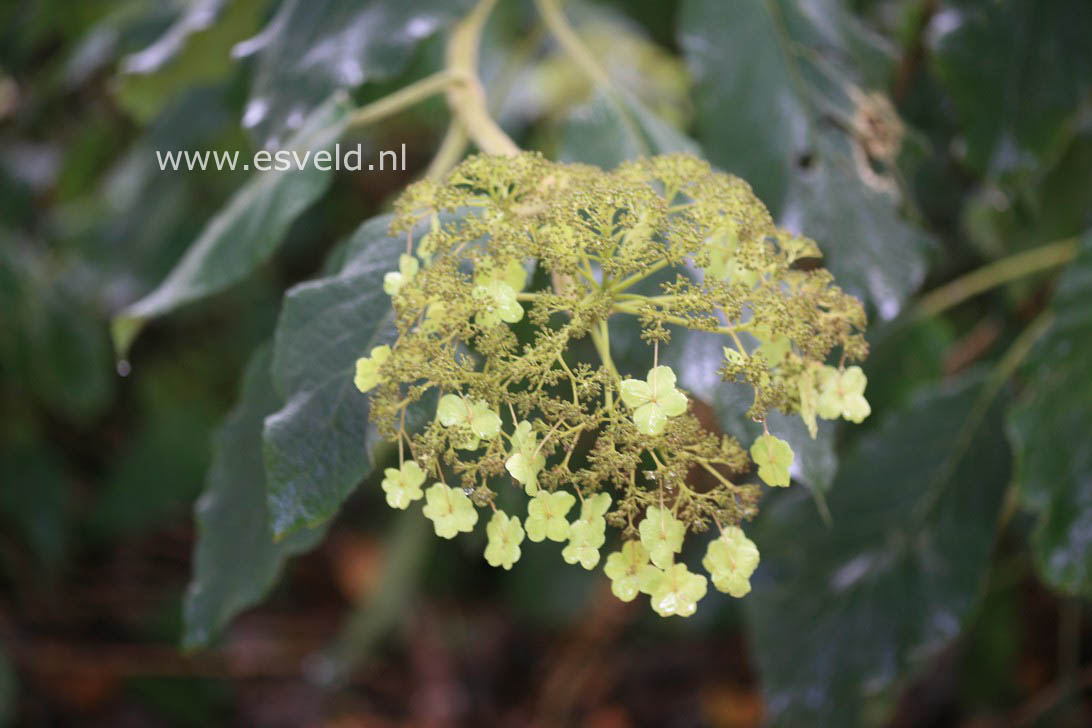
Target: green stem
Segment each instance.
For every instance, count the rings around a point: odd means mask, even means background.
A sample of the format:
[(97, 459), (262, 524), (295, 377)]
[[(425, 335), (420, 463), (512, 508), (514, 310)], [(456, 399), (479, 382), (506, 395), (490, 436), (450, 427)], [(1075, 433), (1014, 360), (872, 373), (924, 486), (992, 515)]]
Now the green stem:
[[(621, 379), (610, 354), (609, 332), (606, 320), (601, 320), (596, 328), (592, 328), (589, 333), (602, 362), (615, 381), (620, 383)], [(605, 397), (607, 410), (613, 412), (613, 391), (609, 388), (605, 388)]]
[(608, 74), (569, 23), (557, 0), (535, 0), (535, 4), (544, 23), (579, 69), (597, 86), (601, 88), (618, 113), (630, 136), (643, 146), (646, 153), (650, 152), (646, 139), (631, 117), (613, 85)]
[(1075, 257), (1078, 250), (1077, 238), (1069, 238), (1007, 257), (982, 267), (932, 291), (921, 298), (913, 310), (913, 317), (919, 319), (937, 315), (966, 300), (1000, 285), (1037, 272), (1063, 265)]
[(611, 82), (607, 73), (588, 48), (584, 44), (567, 20), (557, 1), (558, 0), (535, 0), (535, 4), (545, 24), (565, 51), (584, 74), (595, 84), (609, 89)]
[(347, 126), (351, 127), (369, 124), (381, 120), (465, 81), (467, 77), (463, 72), (453, 69), (446, 69), (430, 75), (357, 110), (350, 116)]
[(440, 145), (427, 170), (425, 175), (427, 179), (438, 181), (447, 175), (462, 157), (468, 142), (468, 136), (462, 121), (458, 118), (452, 118), (446, 130)]
[[(742, 345), (736, 337), (736, 332), (748, 329), (748, 324), (741, 324), (734, 327), (726, 327), (722, 326), (707, 330), (714, 333), (732, 336), (735, 340), (742, 353), (746, 354), (745, 350), (742, 349)], [(690, 328), (695, 328), (693, 322), (682, 317), (660, 313), (657, 317), (667, 322)], [(612, 311), (636, 316), (640, 316), (641, 312), (622, 302), (619, 302), (612, 305)]]
[(450, 36), (446, 56), (448, 69), (463, 74), (470, 81), (447, 89), (448, 103), (465, 128), (471, 140), (485, 153), (511, 156), (519, 153), (519, 148), (497, 124), (489, 113), (486, 97), (477, 73), (478, 50), (482, 31), (496, 0), (480, 0), (473, 10), (456, 25)]
[(994, 400), (1001, 391), (1005, 384), (1032, 350), (1035, 344), (1049, 329), (1054, 317), (1049, 311), (1041, 314), (1020, 333), (991, 372), (974, 403), (958, 435), (952, 450), (913, 513), (913, 521), (917, 524), (923, 523), (939, 501), (958, 465), (986, 416)]
[(635, 274), (610, 286), (608, 292), (613, 293), (623, 292), (627, 290), (637, 283), (647, 278), (667, 266), (668, 262), (665, 259), (650, 266), (640, 273)]
[(404, 617), (405, 611), (419, 585), (421, 569), (432, 541), (426, 519), (415, 513), (399, 514), (385, 542), (385, 556), (379, 583), (373, 597), (364, 603), (357, 605), (331, 644), (317, 657), (315, 678), (323, 685), (343, 684), (361, 663), (370, 656), (378, 644), (390, 635), (393, 627)]

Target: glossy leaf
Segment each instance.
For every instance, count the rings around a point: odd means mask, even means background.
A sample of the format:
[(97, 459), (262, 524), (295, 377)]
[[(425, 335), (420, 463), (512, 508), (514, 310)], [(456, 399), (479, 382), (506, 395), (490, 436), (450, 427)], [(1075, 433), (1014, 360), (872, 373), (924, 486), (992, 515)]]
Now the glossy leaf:
[[(147, 320), (222, 290), (239, 281), (269, 257), (281, 242), (291, 223), (326, 190), (332, 178), (332, 172), (308, 163), (301, 168), (277, 169), (256, 173), (240, 188), (224, 208), (211, 219), (168, 276), (155, 290), (123, 310), (113, 321), (115, 348), (124, 353)], [(345, 127), (350, 107), (346, 97), (333, 97), (315, 111), (283, 151), (312, 155), (323, 149), (331, 149)]]
[(261, 34), (236, 46), (236, 55), (257, 54), (255, 79), (243, 121), (244, 126), (253, 127), (264, 147), (279, 147), (281, 140), (291, 135), (319, 103), (335, 90), (355, 88), (366, 82), (384, 80), (402, 72), (418, 43), (464, 15), (473, 4), (472, 0), (417, 0), (410, 2), (347, 3), (334, 0), (286, 0)]
[(884, 84), (892, 66), (889, 52), (877, 42), (835, 0), (786, 1), (722, 3), (717, 0), (685, 0), (680, 21), (680, 40), (696, 79), (697, 137), (711, 162), (744, 178), (787, 228), (815, 239), (824, 253), (826, 265), (845, 289), (866, 299), (886, 318), (896, 315), (907, 295), (919, 287), (924, 275), (927, 238), (899, 218), (898, 201), (889, 190), (893, 184), (877, 177), (865, 160), (851, 126), (869, 85)]
[[(863, 435), (844, 459), (828, 499), (833, 526), (826, 526), (807, 498), (793, 495), (767, 503), (752, 536), (761, 552), (761, 563), (752, 581), (755, 590), (745, 601), (771, 725), (879, 725), (887, 719), (894, 689), (956, 635), (975, 606), (992, 551), (998, 515), (1009, 475), (1009, 460), (1002, 433), (999, 400), (984, 409), (983, 391), (976, 379), (964, 379), (921, 391), (908, 408), (890, 413), (879, 428)], [(785, 639), (795, 624), (794, 638)]]
[(286, 558), (309, 549), (323, 536), (323, 529), (301, 530), (274, 544), (267, 504), (261, 437), (263, 417), (279, 408), (280, 400), (273, 390), (270, 378), (271, 353), (267, 345), (254, 354), (246, 372), (239, 400), (215, 436), (213, 459), (206, 478), (206, 487), (195, 508), (197, 531), (192, 579), (185, 597), (183, 645), (190, 648), (206, 645), (239, 613), (260, 601), (273, 584)]
[(888, 193), (870, 187), (860, 176), (849, 153), (839, 148), (829, 135), (817, 141), (818, 153), (812, 167), (794, 181), (791, 201), (785, 215), (790, 229), (816, 239), (823, 253), (823, 264), (834, 274), (836, 283), (845, 290), (872, 304), (872, 308), (884, 319), (891, 319), (901, 310), (907, 298), (918, 289), (924, 279), (927, 267), (926, 252), (932, 244), (928, 236), (901, 219)]
[(1047, 583), (1070, 593), (1092, 595), (1092, 438), (1092, 342), (1089, 338), (1092, 322), (1092, 231), (1084, 236), (1080, 255), (1063, 274), (1050, 307), (1053, 323), (1026, 366), (1027, 382), (1019, 401), (1009, 414), (1009, 434), (1016, 453), (1016, 478), (1023, 502), (1040, 516), (1032, 541), (1039, 571)]
[(559, 154), (559, 160), (595, 164), (609, 170), (625, 160), (658, 154), (689, 153), (702, 156), (697, 144), (680, 131), (645, 107), (629, 93), (622, 91), (608, 93), (598, 89), (590, 101), (572, 110), (562, 127)]
[(217, 80), (227, 75), (232, 67), (231, 49), (234, 44), (253, 33), (257, 28), (267, 3), (263, 0), (200, 0), (189, 5), (179, 18), (151, 45), (123, 60), (115, 91), (122, 105), (140, 121), (148, 121), (158, 113), (171, 98), (189, 87)]
[(1064, 0), (1005, 0), (984, 3), (973, 0), (959, 0), (945, 11), (942, 27), (947, 31), (939, 37), (933, 58), (936, 70), (952, 98), (964, 127), (967, 163), (978, 172), (1002, 172), (1037, 163), (1036, 157), (1049, 154), (1056, 143), (1068, 133), (1066, 121), (1075, 114), (1092, 89), (1092, 9), (1091, 4)]
[(786, 55), (784, 31), (776, 24), (781, 2), (742, 2), (726, 4), (717, 0), (691, 0), (683, 3), (680, 20), (680, 38), (696, 81), (697, 133), (711, 161), (748, 180), (762, 199), (776, 211), (786, 197), (791, 166), (804, 143), (808, 124), (806, 102), (798, 96), (796, 72)]
[(264, 431), (265, 455), (273, 528), (278, 535), (304, 525), (313, 525), (329, 518), (352, 489), (373, 470), (374, 464), (370, 448), (376, 441), (368, 425), (368, 398), (353, 383), (357, 359), (378, 345), (392, 342), (394, 332), (390, 297), (382, 290), (383, 276), (398, 267), (399, 255), (404, 252), (406, 240), (387, 237), (388, 215), (365, 221), (350, 241), (343, 267), (338, 274), (298, 285), (288, 292), (275, 334), (272, 373), (274, 385), (283, 398), (283, 408), (266, 418)]

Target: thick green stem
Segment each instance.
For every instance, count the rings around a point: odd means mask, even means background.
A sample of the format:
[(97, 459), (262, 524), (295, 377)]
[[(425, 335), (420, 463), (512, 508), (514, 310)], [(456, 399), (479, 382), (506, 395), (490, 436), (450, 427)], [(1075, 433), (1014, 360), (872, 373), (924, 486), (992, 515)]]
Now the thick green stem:
[(477, 74), (478, 52), (482, 30), (496, 0), (480, 0), (471, 12), (457, 24), (451, 34), (447, 49), (447, 66), (449, 70), (459, 73), (469, 79), (467, 83), (449, 87), (447, 91), (448, 103), (472, 140), (484, 153), (511, 156), (519, 153), (519, 148), (496, 123), (489, 113), (485, 94)]
[(969, 412), (951, 452), (913, 513), (913, 522), (920, 526), (940, 500), (942, 494), (949, 484), (959, 462), (973, 441), (974, 436), (984, 420), (993, 402), (1008, 380), (1032, 351), (1035, 344), (1049, 329), (1054, 317), (1051, 312), (1044, 312), (1028, 325), (1017, 337), (991, 372)]
[(412, 83), (393, 93), (363, 107), (354, 112), (347, 122), (349, 127), (365, 125), (384, 119), (441, 92), (467, 81), (468, 77), (460, 71), (452, 69), (446, 69)]
[[(590, 329), (590, 336), (602, 362), (617, 384), (621, 382), (621, 377), (614, 363), (610, 353), (609, 332), (606, 320), (601, 320), (596, 328)], [(605, 388), (605, 395), (606, 406), (609, 411), (613, 411), (613, 391), (609, 388)]]
[(425, 175), (429, 180), (440, 181), (457, 164), (466, 149), (468, 138), (465, 128), (459, 118), (452, 118), (439, 147), (428, 168)]
[(614, 107), (631, 137), (644, 147), (646, 152), (650, 151), (647, 143), (613, 85), (608, 74), (577, 34), (566, 18), (557, 0), (535, 0), (535, 4), (544, 23), (567, 54), (592, 83), (600, 88)]
[(1007, 257), (982, 267), (928, 293), (919, 300), (913, 311), (913, 318), (925, 318), (937, 315), (966, 300), (1000, 285), (1034, 273), (1066, 264), (1076, 256), (1078, 248), (1077, 238), (1070, 238)]

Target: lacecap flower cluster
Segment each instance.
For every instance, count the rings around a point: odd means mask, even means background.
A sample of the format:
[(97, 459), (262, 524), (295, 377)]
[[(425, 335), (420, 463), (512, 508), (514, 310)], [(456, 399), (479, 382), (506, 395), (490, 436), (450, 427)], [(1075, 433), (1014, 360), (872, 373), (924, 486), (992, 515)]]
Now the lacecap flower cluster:
[[(563, 561), (591, 570), (602, 563), (615, 595), (626, 602), (646, 593), (658, 615), (690, 616), (711, 585), (737, 598), (747, 595), (760, 552), (740, 526), (756, 514), (761, 485), (788, 487), (794, 455), (788, 443), (764, 427), (770, 409), (799, 414), (814, 437), (818, 418), (860, 421), (869, 415), (864, 373), (850, 363), (866, 356), (864, 307), (834, 284), (813, 241), (780, 229), (746, 183), (690, 156), (662, 156), (625, 164), (610, 172), (592, 166), (554, 163), (528, 152), (514, 157), (472, 156), (440, 183), (424, 181), (409, 187), (398, 201), (391, 232), (406, 238), (406, 251), (383, 283), (392, 300), (397, 336), (358, 359), (354, 384), (370, 396), (370, 416), (383, 436), (398, 443), (399, 466), (386, 469), (381, 485), (390, 507), (404, 510), (419, 501), (441, 539), (472, 531), (486, 509), (486, 562), (508, 570), (519, 560), (524, 539), (560, 543)], [(748, 384), (755, 394), (747, 413), (765, 429), (749, 447), (702, 426), (673, 369), (660, 361), (679, 332), (719, 338), (725, 354), (715, 369), (723, 380)], [(715, 528), (697, 574), (680, 558), (688, 536)], [(616, 358), (624, 336), (630, 351), (638, 338), (648, 357), (642, 365)]]

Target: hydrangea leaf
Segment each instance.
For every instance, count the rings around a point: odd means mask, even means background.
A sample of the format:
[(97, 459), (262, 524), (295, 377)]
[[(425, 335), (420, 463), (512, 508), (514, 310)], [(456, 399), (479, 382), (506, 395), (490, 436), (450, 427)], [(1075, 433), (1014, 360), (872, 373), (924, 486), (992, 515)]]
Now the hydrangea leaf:
[[(1002, 433), (1003, 401), (978, 411), (981, 416), (967, 419), (982, 403), (981, 379), (961, 379), (919, 390), (908, 407), (887, 411), (883, 421), (857, 439), (843, 458), (836, 481), (827, 496), (834, 526), (824, 523), (806, 492), (787, 493), (759, 515), (755, 540), (763, 546), (762, 562), (751, 594), (744, 601), (771, 726), (845, 726), (888, 723), (895, 691), (917, 672), (935, 666), (934, 657), (955, 638), (978, 607), (996, 539), (997, 519), (1009, 480), (1010, 460)], [(809, 628), (786, 640), (786, 624), (808, 624)]]
[[(391, 238), (387, 233), (391, 217), (381, 216), (367, 220), (349, 240), (337, 273), (294, 286), (285, 297), (274, 338), (272, 373), (274, 385), (283, 400), (282, 408), (265, 419), (263, 438), (270, 508), (275, 533), (282, 533), (330, 518), (345, 499), (373, 469), (372, 449), (378, 438), (368, 419), (371, 397), (358, 397), (354, 381), (355, 366), (360, 354), (392, 340), (396, 336), (390, 298), (382, 292), (381, 280), (404, 249), (404, 239)], [(410, 416), (415, 420), (423, 420), (430, 405), (411, 405)]]
[(1092, 480), (1092, 377), (1088, 377), (1092, 367), (1092, 306), (1092, 230), (1083, 236), (1078, 256), (1062, 275), (1050, 305), (1050, 324), (1022, 369), (1022, 394), (1008, 416), (1008, 435), (1016, 455), (1015, 483), (1021, 500), (1038, 519), (1030, 540), (1037, 570), (1043, 581), (1055, 588), (1074, 595), (1092, 596)]
[(260, 601), (275, 582), (283, 564), (289, 557), (309, 550), (325, 535), (325, 527), (300, 529), (275, 543), (271, 531), (271, 517), (266, 504), (266, 479), (262, 456), (262, 426), (264, 418), (282, 405), (270, 378), (270, 348), (264, 345), (252, 358), (245, 374), (239, 399), (214, 438), (212, 460), (207, 473), (205, 491), (194, 506), (197, 531), (190, 585), (185, 595), (183, 645), (187, 648), (207, 646), (236, 615)]
[(252, 131), (259, 147), (272, 148), (281, 147), (285, 134), (318, 102), (337, 90), (350, 91), (365, 83), (384, 82), (403, 72), (419, 45), (428, 37), (445, 30), (474, 7), (472, 0), (415, 0), (411, 3), (348, 3), (337, 0), (290, 0), (278, 4), (267, 25), (254, 37), (239, 44), (234, 50), (235, 55), (253, 55), (250, 94), (243, 116), (243, 124)]
[[(331, 170), (308, 165), (303, 169), (263, 171), (251, 176), (220, 211), (211, 218), (168, 275), (157, 288), (119, 313), (112, 322), (112, 333), (118, 354), (123, 356), (148, 320), (224, 290), (243, 279), (271, 256), (284, 239), (294, 221), (328, 188), (333, 176)], [(346, 126), (351, 110), (349, 100), (340, 94), (315, 109), (295, 134), (282, 145), (283, 149), (317, 153), (320, 149), (332, 152), (336, 141)]]

